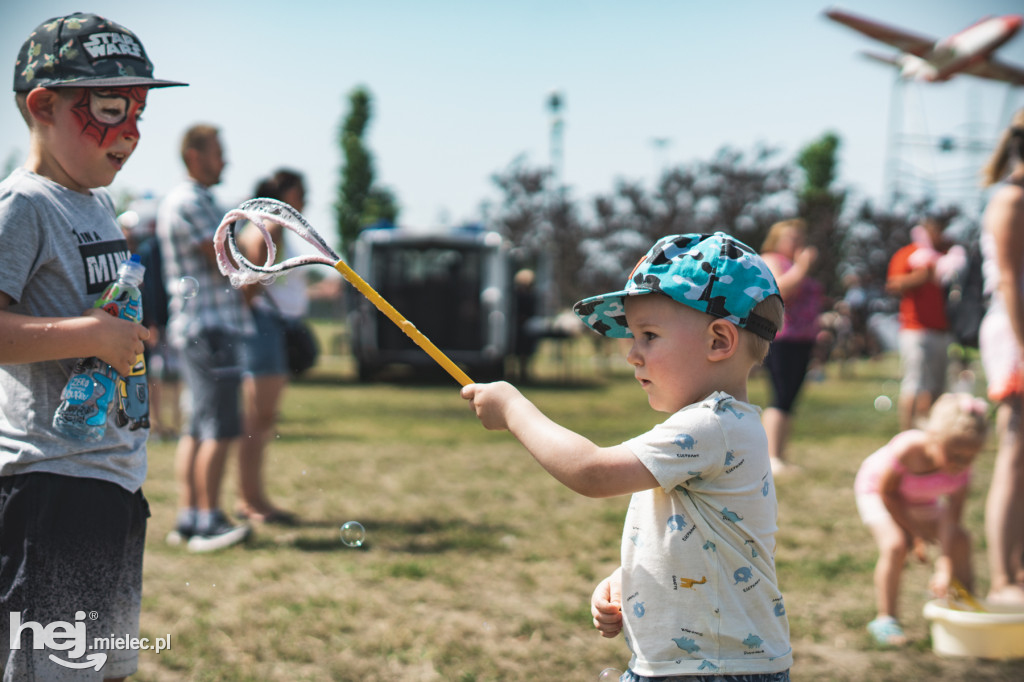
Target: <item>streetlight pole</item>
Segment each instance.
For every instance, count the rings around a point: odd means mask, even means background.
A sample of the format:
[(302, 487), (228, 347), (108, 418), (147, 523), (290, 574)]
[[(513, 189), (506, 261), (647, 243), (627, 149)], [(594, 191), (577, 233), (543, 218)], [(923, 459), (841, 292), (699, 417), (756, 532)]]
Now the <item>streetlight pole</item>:
[(542, 304), (544, 315), (553, 315), (559, 308), (560, 289), (555, 262), (557, 258), (560, 241), (555, 233), (558, 228), (556, 221), (559, 206), (563, 198), (564, 186), (563, 170), (564, 156), (563, 150), (564, 122), (562, 114), (565, 104), (564, 94), (556, 88), (549, 92), (546, 102), (547, 109), (550, 113), (550, 168), (552, 176), (552, 188), (548, 198), (547, 227), (550, 241), (546, 254), (541, 254), (539, 266), (545, 286)]
[(564, 130), (564, 120), (562, 116), (562, 111), (564, 107), (564, 94), (557, 89), (553, 89), (549, 94), (547, 100), (547, 107), (551, 115), (550, 124), (550, 163), (555, 187), (560, 191), (563, 180), (562, 176), (564, 156), (563, 140)]

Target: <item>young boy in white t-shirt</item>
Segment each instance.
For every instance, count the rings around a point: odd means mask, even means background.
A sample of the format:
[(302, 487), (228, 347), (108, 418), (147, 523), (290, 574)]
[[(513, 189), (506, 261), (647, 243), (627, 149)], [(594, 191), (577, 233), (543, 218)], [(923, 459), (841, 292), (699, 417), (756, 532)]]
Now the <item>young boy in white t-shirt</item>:
[(772, 682), (787, 680), (792, 658), (786, 614), (774, 567), (777, 506), (766, 441), (757, 407), (746, 403), (748, 375), (762, 361), (782, 321), (783, 307), (778, 288), (764, 261), (746, 245), (723, 233), (672, 235), (658, 241), (636, 267), (623, 290), (578, 301), (574, 311), (589, 326), (605, 336), (634, 339), (627, 357), (653, 409), (672, 416), (649, 432), (613, 447), (602, 447), (550, 420), (509, 383), (471, 384), (461, 392), (487, 429), (509, 429), (547, 471), (569, 488), (593, 498), (632, 493), (623, 534), (620, 568), (598, 585), (591, 603), (596, 628), (609, 638), (623, 630), (633, 658), (621, 679), (630, 681), (714, 675)]

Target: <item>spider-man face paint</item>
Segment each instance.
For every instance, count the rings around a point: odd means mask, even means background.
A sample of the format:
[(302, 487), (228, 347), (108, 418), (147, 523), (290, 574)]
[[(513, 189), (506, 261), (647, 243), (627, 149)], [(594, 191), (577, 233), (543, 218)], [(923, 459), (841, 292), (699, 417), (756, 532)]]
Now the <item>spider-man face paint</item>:
[(137, 124), (145, 105), (148, 87), (124, 87), (111, 89), (83, 88), (79, 99), (72, 108), (72, 113), (81, 126), (81, 134), (95, 140), (101, 148), (107, 147), (123, 135), (127, 135), (137, 139), (139, 135)]

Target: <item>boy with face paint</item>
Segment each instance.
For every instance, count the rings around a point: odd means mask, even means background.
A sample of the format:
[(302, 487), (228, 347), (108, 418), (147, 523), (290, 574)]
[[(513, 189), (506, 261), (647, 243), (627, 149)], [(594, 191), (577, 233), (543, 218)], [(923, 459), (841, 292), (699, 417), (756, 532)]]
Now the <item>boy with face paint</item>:
[(137, 651), (98, 650), (56, 641), (44, 633), (53, 623), (63, 623), (67, 633), (84, 628), (84, 643), (114, 633), (138, 636), (143, 552), (148, 506), (140, 488), (146, 473), (146, 431), (110, 426), (100, 442), (72, 441), (52, 429), (52, 417), (76, 358), (97, 356), (127, 376), (149, 333), (144, 327), (92, 307), (129, 254), (107, 187), (140, 143), (139, 123), (150, 89), (186, 84), (153, 78), (153, 67), (137, 37), (126, 28), (96, 15), (78, 13), (48, 20), (36, 28), (22, 46), (14, 70), (15, 101), (30, 130), (30, 150), (25, 164), (0, 183), (0, 442), (0, 622), (0, 665), (5, 679), (76, 680), (122, 679), (137, 670)]

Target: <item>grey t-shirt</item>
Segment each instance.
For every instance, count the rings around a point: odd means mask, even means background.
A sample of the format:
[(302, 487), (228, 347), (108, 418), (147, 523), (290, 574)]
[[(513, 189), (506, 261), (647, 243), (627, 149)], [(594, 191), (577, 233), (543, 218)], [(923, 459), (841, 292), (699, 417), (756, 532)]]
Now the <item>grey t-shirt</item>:
[[(14, 301), (7, 311), (37, 317), (73, 317), (90, 308), (116, 276), (118, 267), (131, 253), (116, 221), (113, 203), (105, 189), (93, 189), (91, 195), (78, 193), (20, 167), (0, 184), (0, 289)], [(146, 429), (131, 431), (109, 422), (104, 437), (96, 443), (68, 439), (53, 429), (52, 419), (75, 359), (0, 365), (0, 475), (41, 472), (111, 481), (133, 492), (141, 487), (146, 474)]]

